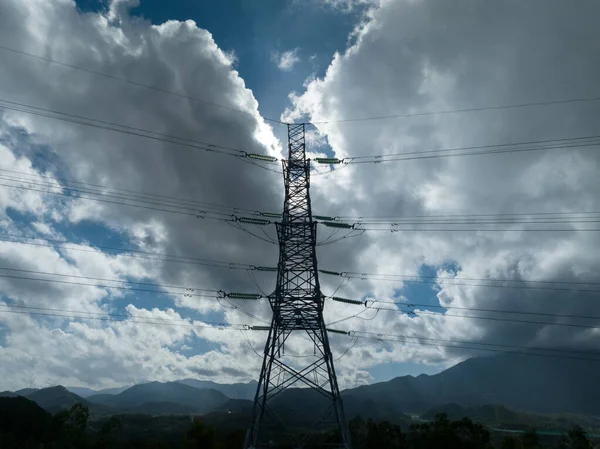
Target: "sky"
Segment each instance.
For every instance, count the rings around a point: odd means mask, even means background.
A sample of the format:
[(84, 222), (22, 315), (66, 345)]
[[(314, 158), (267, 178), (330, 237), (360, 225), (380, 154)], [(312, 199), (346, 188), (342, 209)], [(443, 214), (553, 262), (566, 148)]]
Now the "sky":
[[(274, 228), (224, 220), (257, 212), (281, 212), (283, 202), (281, 166), (234, 155), (260, 154), (282, 159), (287, 147), (285, 122), (307, 122), (308, 155), (361, 163), (312, 166), (311, 193), (314, 214), (360, 221), (364, 233), (339, 231), (319, 225), (318, 268), (352, 276), (320, 275), (323, 294), (365, 301), (368, 307), (326, 300), (325, 322), (352, 335), (331, 334), (332, 351), (342, 389), (405, 375), (434, 374), (467, 358), (509, 349), (548, 348), (547, 354), (594, 351), (600, 342), (597, 307), (600, 259), (597, 219), (600, 203), (598, 140), (600, 58), (597, 1), (581, 1), (577, 8), (558, 0), (488, 2), (428, 0), (182, 1), (169, 4), (156, 0), (5, 0), (0, 5), (0, 269), (0, 390), (61, 385), (102, 388), (192, 377), (226, 383), (257, 379), (266, 333), (247, 328), (270, 321), (268, 301), (237, 301), (221, 297), (227, 292), (271, 293), (276, 273), (251, 268), (276, 266), (278, 253)], [(305, 337), (291, 339), (286, 351), (291, 360), (313, 351)]]

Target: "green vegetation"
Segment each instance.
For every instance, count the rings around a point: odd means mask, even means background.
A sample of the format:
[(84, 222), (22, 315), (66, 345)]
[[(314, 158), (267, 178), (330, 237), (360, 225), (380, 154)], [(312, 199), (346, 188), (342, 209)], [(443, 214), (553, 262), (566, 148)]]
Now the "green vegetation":
[[(193, 419), (187, 416), (120, 415), (91, 422), (88, 408), (82, 404), (76, 404), (53, 415), (44, 410), (32, 401), (22, 397), (0, 397), (0, 449), (7, 449), (144, 449), (241, 449), (243, 445), (245, 421), (235, 414), (222, 414), (219, 419), (209, 416)], [(349, 423), (354, 449), (436, 449), (594, 449), (595, 447), (581, 427), (574, 427), (564, 435), (550, 435), (529, 430), (518, 434), (506, 435), (492, 431), (482, 423), (477, 423), (468, 418), (452, 419), (445, 413), (437, 413), (430, 421), (400, 425), (386, 421), (377, 422), (356, 417)], [(319, 439), (321, 443), (329, 441), (336, 435), (332, 432), (324, 432)], [(318, 443), (306, 447), (311, 449), (320, 447)]]

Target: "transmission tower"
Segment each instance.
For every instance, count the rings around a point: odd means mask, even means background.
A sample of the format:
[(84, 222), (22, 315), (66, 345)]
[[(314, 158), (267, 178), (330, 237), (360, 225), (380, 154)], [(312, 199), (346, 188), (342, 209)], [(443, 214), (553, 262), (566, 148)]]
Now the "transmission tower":
[[(254, 403), (252, 423), (246, 436), (245, 449), (270, 448), (292, 443), (294, 448), (313, 447), (331, 447), (347, 449), (351, 447), (327, 332), (323, 318), (324, 297), (320, 290), (317, 267), (316, 248), (316, 222), (313, 221), (309, 191), (309, 165), (305, 153), (305, 124), (288, 125), (289, 158), (283, 164), (285, 191), (284, 209), (282, 222), (276, 224), (280, 251), (275, 292), (269, 297), (273, 315), (265, 348), (262, 367)], [(313, 354), (306, 358), (285, 357), (285, 343), (292, 334), (308, 334), (313, 346)], [(310, 403), (311, 410), (298, 411), (290, 408), (286, 395), (278, 396), (291, 387), (308, 387), (287, 392)], [(310, 419), (298, 426), (298, 417), (308, 415)]]

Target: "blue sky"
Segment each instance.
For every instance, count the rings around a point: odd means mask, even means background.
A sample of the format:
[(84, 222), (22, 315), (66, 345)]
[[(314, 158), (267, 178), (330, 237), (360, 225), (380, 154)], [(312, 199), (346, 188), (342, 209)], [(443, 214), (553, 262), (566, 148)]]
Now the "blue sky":
[[(236, 68), (259, 102), (262, 116), (278, 118), (288, 104), (287, 97), (291, 91), (301, 91), (304, 81), (311, 75), (322, 77), (336, 51), (343, 52), (347, 45), (350, 34), (360, 19), (362, 9), (357, 7), (352, 12), (342, 12), (326, 6), (317, 1), (277, 0), (233, 0), (215, 1), (180, 0), (166, 3), (162, 0), (141, 0), (140, 6), (134, 9), (131, 13), (146, 18), (156, 25), (169, 20), (194, 20), (199, 27), (210, 31), (219, 47), (226, 52), (234, 52), (237, 60)], [(297, 49), (300, 60), (290, 71), (281, 71), (272, 60), (272, 54)], [(105, 8), (104, 0), (76, 0), (83, 11), (95, 11)]]
[[(198, 27), (207, 29), (223, 52), (235, 53), (236, 61), (235, 67), (259, 103), (260, 113), (265, 117), (278, 118), (289, 104), (288, 96), (291, 91), (301, 92), (306, 79), (310, 77), (323, 77), (336, 51), (343, 53), (348, 45), (351, 33), (359, 21), (363, 10), (359, 6), (350, 12), (337, 10), (316, 1), (299, 2), (295, 0), (231, 0), (215, 2), (188, 0), (166, 3), (162, 0), (141, 0), (140, 6), (131, 12), (156, 24), (171, 20), (194, 20)], [(439, 372), (438, 368), (422, 364), (404, 362), (379, 365), (369, 370), (375, 381), (385, 381), (400, 375)], [(119, 235), (113, 231), (94, 224), (81, 223), (76, 229), (64, 230), (70, 238), (84, 238), (97, 245), (119, 240)], [(432, 284), (407, 284), (406, 288), (398, 291), (398, 295), (408, 296), (411, 301), (430, 304), (438, 304)], [(274, 55), (295, 50), (299, 60), (290, 70), (281, 70), (274, 60)], [(103, 0), (76, 0), (80, 10), (95, 12), (107, 8)], [(186, 356), (203, 352), (213, 347), (199, 339), (195, 339), (193, 349), (183, 352)], [(145, 307), (164, 307), (165, 299), (152, 295), (144, 300)], [(221, 320), (223, 313), (211, 313), (205, 320)], [(276, 135), (282, 140), (286, 138), (284, 128), (275, 128)], [(122, 301), (113, 302), (113, 306), (126, 305), (131, 298), (125, 297)], [(422, 274), (429, 275), (435, 272), (430, 266)], [(117, 246), (127, 246), (127, 242), (121, 240)]]

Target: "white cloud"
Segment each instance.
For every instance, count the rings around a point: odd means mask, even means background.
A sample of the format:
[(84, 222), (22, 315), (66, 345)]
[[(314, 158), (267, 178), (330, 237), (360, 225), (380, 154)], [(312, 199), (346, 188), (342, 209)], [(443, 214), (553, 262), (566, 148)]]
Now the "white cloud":
[[(586, 42), (588, 33), (599, 34), (596, 26), (583, 11), (560, 2), (500, 3), (483, 3), (464, 9), (436, 0), (411, 1), (387, 1), (370, 10), (354, 33), (354, 44), (344, 52), (335, 55), (324, 77), (310, 81), (303, 92), (290, 94), (292, 106), (281, 118), (287, 120), (307, 119), (326, 123), (317, 125), (338, 158), (576, 136), (594, 135), (600, 111), (597, 103), (490, 111), (466, 114), (445, 114), (337, 124), (336, 120), (580, 97), (594, 94), (597, 84), (594, 73), (600, 65), (600, 57)], [(332, 215), (390, 217), (422, 215), (589, 211), (599, 210), (598, 155), (593, 149), (571, 149), (535, 153), (439, 159), (347, 167), (312, 180), (313, 209)], [(599, 254), (589, 250), (600, 243), (596, 232), (433, 232), (375, 233), (319, 251), (320, 267), (365, 272), (416, 275), (422, 264), (438, 265), (450, 262), (460, 266), (460, 276), (469, 278), (598, 281)], [(591, 348), (598, 344), (597, 332), (581, 329), (528, 325), (432, 315), (410, 318), (399, 313), (382, 312), (370, 322), (354, 319), (345, 323), (346, 328), (445, 339), (519, 345)], [(453, 306), (563, 314), (589, 315), (593, 309), (593, 298), (574, 292), (488, 288), (478, 285), (455, 286), (441, 280), (440, 301)], [(354, 363), (380, 363), (385, 360), (453, 361), (469, 352), (440, 348), (389, 346), (375, 357), (367, 357), (360, 352), (370, 344), (359, 342), (347, 357)], [(355, 297), (366, 291), (387, 300), (404, 284), (400, 282), (355, 281), (340, 291), (340, 296)], [(475, 312), (451, 310), (448, 315), (479, 315)], [(565, 18), (578, 25), (577, 31), (566, 26)], [(560, 318), (537, 317), (539, 321), (564, 321)], [(524, 320), (523, 315), (499, 316)], [(598, 4), (588, 3), (590, 9), (597, 12)], [(568, 62), (557, 66), (557, 57)], [(571, 83), (575, 73), (579, 84)]]
[(271, 59), (277, 66), (280, 70), (285, 71), (291, 71), (296, 64), (301, 61), (298, 55), (299, 48), (295, 48), (295, 49), (282, 52), (283, 53), (275, 52), (273, 53)]
[[(448, 7), (446, 1), (389, 1), (370, 11), (355, 32), (354, 45), (334, 57), (323, 79), (309, 79), (304, 92), (293, 94), (286, 118), (306, 116), (316, 121), (521, 102), (595, 95), (598, 55), (589, 44), (598, 33), (594, 13), (584, 14), (561, 3), (482, 3), (473, 8)], [(9, 0), (0, 3), (0, 41), (18, 49), (186, 94), (247, 112), (242, 114), (13, 55), (1, 54), (8, 61), (0, 75), (0, 97), (44, 107), (275, 156), (282, 151), (271, 128), (259, 116), (256, 101), (232, 66), (232, 58), (219, 49), (209, 33), (189, 21), (155, 25), (128, 17), (128, 2), (113, 2), (109, 16), (78, 13), (71, 1)], [(590, 150), (575, 150), (354, 166), (312, 178), (313, 211), (326, 215), (381, 216), (599, 210), (598, 156)], [(256, 377), (260, 361), (237, 331), (144, 325), (133, 322), (113, 323), (77, 322), (2, 313), (0, 319), (9, 331), (0, 350), (0, 389), (22, 387), (24, 373), (35, 372), (36, 382), (110, 387), (146, 379), (166, 380), (184, 377), (216, 378), (226, 382)], [(196, 152), (174, 146), (14, 112), (2, 112), (2, 167), (35, 175), (31, 160), (41, 161), (80, 181), (187, 199), (271, 211), (280, 210), (283, 200), (280, 176), (224, 156)], [(462, 277), (600, 281), (597, 232), (370, 233), (318, 248), (319, 267), (339, 271), (417, 275), (422, 265), (457, 264)], [(0, 189), (3, 231), (20, 232), (22, 224), (9, 218), (8, 207), (33, 215), (37, 232), (62, 235), (60, 227), (91, 223), (109, 228), (137, 248), (173, 255), (275, 266), (278, 249), (218, 222), (88, 200), (68, 201), (37, 192)], [(594, 134), (599, 113), (597, 104), (511, 110), (317, 126), (337, 157)], [(381, 333), (521, 345), (551, 344), (582, 348), (598, 346), (598, 333), (552, 326), (539, 327), (437, 315), (414, 317), (392, 312), (364, 313), (357, 306), (328, 302), (325, 313), (327, 323), (349, 317), (335, 328)], [(112, 278), (150, 278), (160, 283), (239, 291), (257, 291), (244, 271), (110, 255), (94, 249), (82, 252), (1, 243), (0, 258), (27, 269)], [(570, 291), (494, 289), (439, 280), (439, 301), (455, 306), (585, 314), (596, 307), (590, 297)], [(476, 352), (440, 347), (360, 340), (335, 364), (343, 387), (370, 381), (369, 369), (381, 363), (411, 361), (443, 367)], [(4, 279), (0, 291), (11, 300), (103, 312), (117, 294), (102, 288), (34, 284)], [(222, 310), (225, 323), (259, 323), (242, 311), (195, 298), (170, 297), (160, 309), (134, 297), (125, 312), (140, 317), (198, 320), (208, 311)], [(406, 283), (356, 280), (340, 287), (337, 296), (394, 298)], [(241, 305), (261, 319), (270, 317), (267, 302)], [(335, 359), (344, 353), (351, 339), (339, 335), (331, 340)], [(325, 295), (338, 289), (340, 278), (321, 276)], [(266, 334), (248, 331), (250, 342), (260, 353)], [(309, 349), (306, 341), (296, 338), (286, 348), (295, 354)], [(323, 154), (324, 137), (309, 135), (315, 153)], [(274, 276), (266, 274), (258, 282), (270, 292), (274, 287)], [(187, 346), (202, 353), (187, 357), (180, 353)], [(14, 137), (20, 126), (28, 138)], [(319, 228), (319, 241), (329, 233)]]

